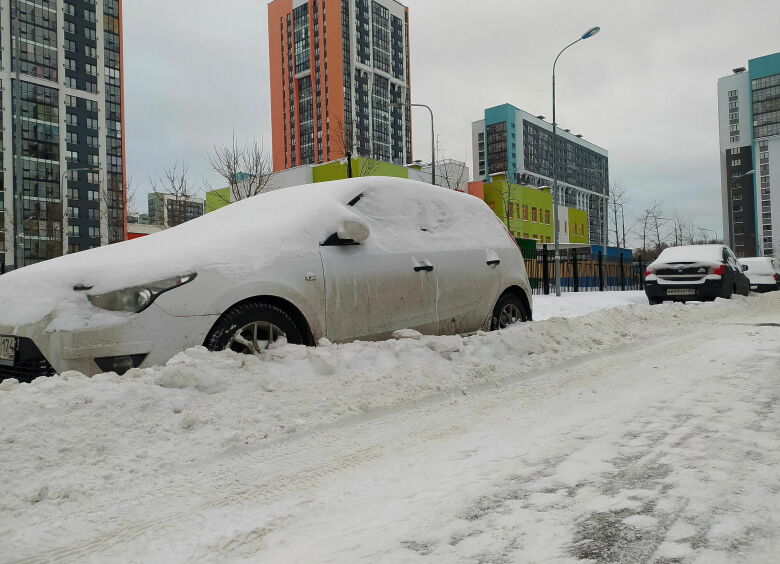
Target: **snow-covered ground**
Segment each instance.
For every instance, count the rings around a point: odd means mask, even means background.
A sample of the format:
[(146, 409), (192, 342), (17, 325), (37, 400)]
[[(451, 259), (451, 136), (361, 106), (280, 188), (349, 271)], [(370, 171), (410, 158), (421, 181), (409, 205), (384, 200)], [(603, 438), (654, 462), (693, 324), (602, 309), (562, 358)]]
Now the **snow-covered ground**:
[(576, 317), (604, 309), (628, 305), (641, 304), (648, 305), (648, 299), (643, 291), (614, 291), (604, 292), (588, 291), (575, 293), (563, 293), (560, 298), (553, 295), (537, 295), (533, 297), (533, 318), (538, 321), (549, 319), (553, 317)]
[(641, 292), (536, 297), (535, 321), (498, 332), (462, 337), (413, 337), (378, 343), (276, 348), (260, 359), (192, 348), (161, 368), (87, 378), (72, 372), (24, 385), (0, 383), (0, 562), (528, 562), (533, 561), (772, 562), (780, 551), (780, 295), (770, 294), (704, 304), (646, 306)]

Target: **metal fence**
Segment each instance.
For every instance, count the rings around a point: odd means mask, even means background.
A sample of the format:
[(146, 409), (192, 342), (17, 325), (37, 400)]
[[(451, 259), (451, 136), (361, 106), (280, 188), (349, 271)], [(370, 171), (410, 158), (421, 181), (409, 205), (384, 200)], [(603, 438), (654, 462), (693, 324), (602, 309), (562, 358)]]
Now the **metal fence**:
[[(590, 249), (560, 249), (561, 273), (561, 292), (622, 290), (639, 290), (644, 288), (644, 264), (640, 257), (632, 257), (621, 254), (614, 256), (604, 256), (601, 251), (591, 255)], [(534, 294), (548, 294), (554, 291), (555, 276), (554, 267), (554, 250), (545, 245), (541, 248), (533, 251), (523, 250), (525, 266)]]

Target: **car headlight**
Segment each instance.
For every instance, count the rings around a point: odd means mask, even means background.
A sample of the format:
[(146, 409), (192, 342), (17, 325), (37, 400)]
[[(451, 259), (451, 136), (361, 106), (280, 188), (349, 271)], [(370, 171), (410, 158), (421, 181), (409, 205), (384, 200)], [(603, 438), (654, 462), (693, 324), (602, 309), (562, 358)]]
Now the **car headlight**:
[(191, 281), (197, 276), (193, 273), (164, 280), (123, 289), (98, 295), (87, 295), (88, 299), (93, 306), (106, 310), (138, 313), (150, 306), (159, 295), (167, 291), (185, 284)]

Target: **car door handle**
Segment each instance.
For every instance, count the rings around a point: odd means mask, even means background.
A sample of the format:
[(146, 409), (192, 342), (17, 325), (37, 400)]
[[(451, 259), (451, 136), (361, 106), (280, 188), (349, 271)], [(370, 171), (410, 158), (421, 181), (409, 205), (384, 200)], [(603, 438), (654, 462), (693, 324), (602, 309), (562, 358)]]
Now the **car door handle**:
[(415, 272), (426, 271), (433, 271), (435, 266), (431, 265), (422, 265), (420, 266), (415, 266), (414, 269)]
[(497, 259), (493, 260), (490, 260), (486, 262), (486, 264), (491, 266), (498, 265), (502, 262), (501, 261)]

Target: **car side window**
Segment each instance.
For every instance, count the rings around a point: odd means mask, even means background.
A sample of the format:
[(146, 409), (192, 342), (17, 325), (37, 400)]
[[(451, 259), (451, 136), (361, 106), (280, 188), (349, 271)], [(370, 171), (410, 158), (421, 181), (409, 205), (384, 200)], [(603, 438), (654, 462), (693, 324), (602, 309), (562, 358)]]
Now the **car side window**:
[(736, 258), (729, 248), (724, 248), (724, 252), (727, 263), (734, 269), (738, 271), (741, 271), (739, 264), (736, 259)]

